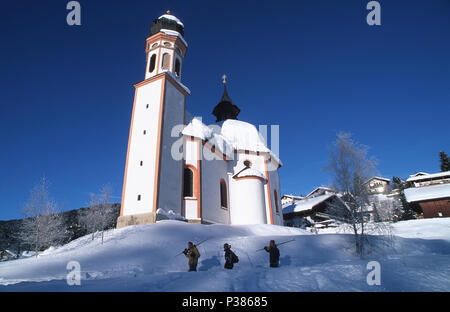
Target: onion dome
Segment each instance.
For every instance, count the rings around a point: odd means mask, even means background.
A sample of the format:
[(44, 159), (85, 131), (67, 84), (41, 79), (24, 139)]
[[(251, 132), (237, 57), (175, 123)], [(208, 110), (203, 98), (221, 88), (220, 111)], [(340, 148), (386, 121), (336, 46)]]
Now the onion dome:
[(240, 112), (240, 110), (232, 101), (228, 94), (226, 86), (226, 75), (224, 75), (223, 78), (224, 89), (221, 101), (216, 105), (212, 113), (216, 118), (216, 122), (220, 122), (228, 119), (232, 119), (237, 120), (237, 117)]
[(151, 27), (150, 31), (150, 35), (153, 35), (159, 32), (163, 29), (170, 30), (178, 32), (181, 36), (184, 36), (184, 25), (178, 18), (173, 15), (170, 14), (170, 11), (167, 11), (167, 13), (163, 15), (162, 15), (157, 19), (153, 21)]

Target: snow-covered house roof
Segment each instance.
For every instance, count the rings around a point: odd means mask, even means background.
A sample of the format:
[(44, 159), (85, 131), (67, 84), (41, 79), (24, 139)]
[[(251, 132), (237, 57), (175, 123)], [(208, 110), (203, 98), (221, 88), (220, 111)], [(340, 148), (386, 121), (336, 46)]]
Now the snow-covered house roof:
[(423, 187), (409, 188), (404, 190), (405, 197), (408, 202), (416, 202), (436, 199), (445, 198), (450, 198), (450, 184), (444, 184), (440, 185), (435, 185)]
[(286, 194), (282, 196), (282, 200), (284, 198), (288, 198), (298, 200), (304, 199), (305, 198), (304, 196), (300, 196), (288, 194)]
[(330, 198), (331, 197), (336, 195), (334, 194), (326, 194), (319, 196), (310, 198), (306, 198), (302, 200), (297, 201), (294, 203), (282, 209), (284, 215), (285, 214), (286, 214), (298, 212), (312, 210), (314, 207)]
[(5, 249), (6, 250), (0, 251), (0, 260), (7, 260), (11, 259), (16, 258), (16, 254), (10, 251)]
[(386, 178), (375, 176), (370, 178), (365, 182), (362, 184), (366, 184), (373, 180), (379, 180), (384, 181), (389, 183), (390, 181), (391, 180)]
[(410, 176), (411, 177), (407, 179), (407, 182), (419, 181), (423, 180), (434, 179), (439, 178), (450, 177), (450, 171), (444, 171), (446, 172), (441, 172), (433, 174), (425, 174)]
[(319, 187), (318, 187), (312, 191), (307, 195), (306, 194), (306, 198), (310, 197), (316, 193), (320, 192), (321, 191), (325, 193), (333, 193), (333, 194), (337, 192), (333, 189), (326, 187), (321, 187), (323, 186)]
[(418, 172), (412, 175), (410, 175), (410, 179), (412, 177), (422, 176), (423, 175), (428, 175), (428, 173), (424, 172)]
[(224, 121), (221, 127), (219, 125), (207, 126), (198, 118), (193, 118), (191, 122), (186, 126), (182, 132), (183, 135), (196, 137), (202, 140), (208, 141), (228, 157), (232, 156), (235, 150), (240, 151), (248, 150), (254, 152), (268, 153), (278, 164), (282, 165), (281, 161), (266, 145), (264, 139), (255, 126), (249, 123), (237, 120), (229, 119)]

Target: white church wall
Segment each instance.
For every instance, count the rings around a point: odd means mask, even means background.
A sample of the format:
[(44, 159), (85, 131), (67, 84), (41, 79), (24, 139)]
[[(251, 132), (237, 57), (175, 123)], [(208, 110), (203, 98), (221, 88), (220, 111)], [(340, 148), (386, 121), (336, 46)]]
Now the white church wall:
[[(172, 71), (173, 73), (173, 65), (174, 53), (175, 55), (174, 50), (165, 48), (161, 48), (160, 50), (160, 54), (159, 67), (159, 72)], [(170, 59), (168, 63), (169, 67), (165, 69), (162, 68), (163, 64), (163, 55), (166, 54), (166, 53), (170, 55)], [(170, 42), (169, 42), (172, 46), (174, 44)]]
[(252, 153), (246, 154), (243, 152), (238, 152), (236, 155), (236, 161), (234, 171), (236, 173), (244, 168), (244, 161), (249, 160), (251, 163), (251, 168), (253, 168), (263, 173), (265, 172), (264, 157), (263, 155), (259, 155)]
[(255, 178), (243, 178), (241, 179), (231, 179), (230, 187), (231, 207), (230, 215), (232, 224), (266, 224), (267, 220), (265, 212), (265, 204), (264, 183), (262, 180)]
[(155, 66), (155, 70), (151, 72), (149, 71), (150, 69), (150, 60), (153, 55), (155, 55), (156, 59), (158, 58), (158, 53), (159, 49), (153, 49), (155, 50), (151, 50), (147, 55), (147, 59), (145, 75), (145, 79), (147, 79), (153, 76), (155, 76), (157, 71)]
[[(124, 196), (123, 215), (128, 215), (151, 212), (153, 208), (153, 190), (155, 174), (156, 152), (158, 130), (162, 80), (158, 80), (151, 83), (141, 86), (136, 89), (136, 95), (134, 113), (129, 148)], [(137, 199), (140, 194), (140, 200)], [(141, 167), (141, 160), (143, 164)]]
[(183, 163), (182, 159), (175, 159), (172, 155), (172, 145), (181, 137), (171, 137), (172, 128), (184, 123), (184, 116), (185, 96), (168, 80), (166, 80), (165, 108), (164, 109), (163, 124), (164, 130), (162, 134), (160, 166), (159, 187), (159, 194), (158, 207), (167, 211), (172, 210), (177, 213), (181, 214), (182, 192), (182, 185)]
[(194, 167), (197, 168), (198, 156), (198, 145), (197, 141), (191, 141), (190, 139), (186, 139), (185, 142), (184, 148), (185, 158), (185, 163)]
[[(228, 170), (228, 163), (222, 159), (215, 159), (212, 153), (208, 147), (202, 149), (203, 153), (202, 168), (202, 219), (211, 222), (229, 224), (229, 210), (230, 202), (229, 197), (230, 189), (229, 191)], [(227, 185), (228, 209), (224, 209), (221, 207), (220, 184), (221, 179), (223, 179)]]
[[(273, 222), (277, 225), (282, 225), (284, 224), (283, 219), (281, 202), (280, 195), (280, 182), (279, 177), (278, 170), (274, 170), (276, 171), (268, 171), (270, 187), (271, 192), (272, 208)], [(275, 197), (275, 190), (277, 194), (277, 203), (275, 203), (276, 198)], [(276, 212), (276, 208), (278, 204), (278, 213)]]
[(197, 190), (198, 184), (196, 179), (198, 178), (197, 175), (199, 171), (199, 147), (200, 141), (197, 139), (191, 140), (191, 137), (184, 137), (184, 145), (183, 149), (184, 153), (185, 165), (190, 168), (193, 169), (194, 173), (193, 198), (184, 199), (184, 215), (186, 219), (193, 220), (199, 220), (198, 208), (200, 200)]
[(195, 220), (200, 219), (197, 217), (198, 211), (198, 204), (197, 200), (193, 200), (189, 199), (190, 200), (184, 200), (185, 209), (185, 213), (184, 217), (189, 220)]

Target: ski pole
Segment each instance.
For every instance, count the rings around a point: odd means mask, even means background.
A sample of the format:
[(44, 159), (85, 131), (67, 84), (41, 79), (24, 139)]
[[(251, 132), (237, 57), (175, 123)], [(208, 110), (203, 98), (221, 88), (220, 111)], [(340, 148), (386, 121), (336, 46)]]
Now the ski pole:
[[(209, 240), (211, 238), (207, 238), (209, 239), (206, 239), (196, 244), (194, 244), (194, 246), (198, 246), (205, 242)], [(174, 256), (176, 257), (182, 254), (184, 254), (182, 253), (185, 251), (181, 252)]]
[[(292, 239), (287, 241), (277, 244), (274, 245), (278, 246), (291, 242), (296, 240), (294, 239)], [(264, 250), (266, 248), (262, 248), (257, 250), (256, 251), (256, 252)]]

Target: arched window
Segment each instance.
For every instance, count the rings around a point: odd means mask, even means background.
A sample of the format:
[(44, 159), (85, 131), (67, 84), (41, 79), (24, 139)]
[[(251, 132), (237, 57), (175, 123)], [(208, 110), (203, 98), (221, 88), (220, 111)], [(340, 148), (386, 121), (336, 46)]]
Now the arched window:
[(149, 71), (150, 73), (154, 71), (156, 63), (156, 54), (153, 54), (150, 59)]
[(194, 178), (193, 172), (191, 169), (186, 167), (184, 170), (184, 197), (193, 197), (193, 176)]
[(279, 213), (278, 196), (278, 194), (276, 190), (274, 190), (274, 199), (275, 203), (276, 213)]
[(161, 67), (163, 70), (167, 70), (169, 69), (170, 59), (170, 54), (168, 53), (164, 53), (162, 59), (162, 63)]
[(180, 75), (181, 64), (179, 59), (177, 57), (175, 64), (175, 73), (178, 78)]
[(221, 207), (224, 208), (228, 208), (227, 192), (227, 188), (226, 183), (223, 179), (220, 182), (220, 191)]

